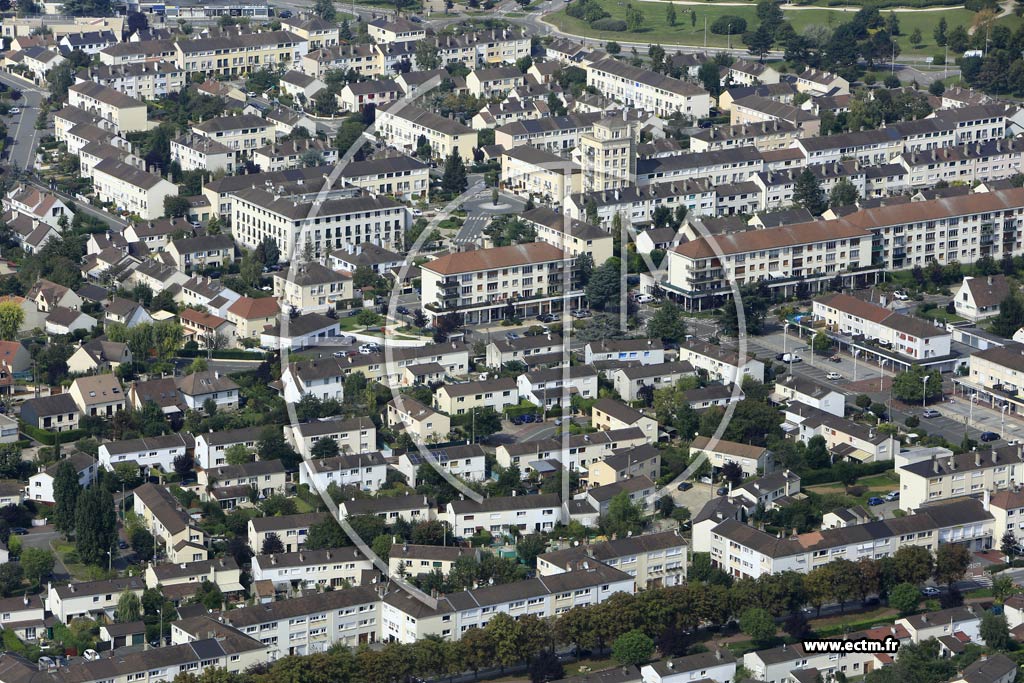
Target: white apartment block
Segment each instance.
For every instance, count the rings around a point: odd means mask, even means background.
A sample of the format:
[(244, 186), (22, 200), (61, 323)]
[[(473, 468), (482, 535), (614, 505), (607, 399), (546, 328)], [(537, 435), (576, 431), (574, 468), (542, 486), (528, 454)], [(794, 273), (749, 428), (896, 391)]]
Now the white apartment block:
[(382, 455), (378, 452), (347, 454), (325, 458), (304, 460), (299, 467), (299, 483), (308, 485), (312, 491), (324, 492), (333, 484), (339, 487), (354, 487), (367, 492), (381, 490), (386, 482), (387, 465)]
[(525, 319), (541, 313), (558, 313), (564, 304), (573, 305), (583, 296), (574, 286), (572, 268), (573, 259), (558, 248), (545, 243), (521, 244), (447, 255), (421, 265), (422, 297), (425, 312), (432, 320), (454, 310), (464, 315), (466, 324), (484, 323), (504, 319), (507, 303), (515, 307), (517, 315)]
[(698, 436), (691, 441), (691, 457), (705, 456), (710, 464), (713, 472), (718, 472), (727, 464), (732, 463), (738, 465), (742, 469), (744, 478), (770, 473), (774, 466), (774, 459), (771, 451), (764, 447), (734, 442), (722, 439), (713, 440), (703, 436)]
[(710, 379), (719, 381), (725, 384), (742, 384), (743, 378), (748, 376), (757, 381), (764, 381), (765, 364), (748, 354), (747, 358), (742, 360), (737, 352), (695, 340), (680, 345), (678, 360), (689, 363), (692, 368), (705, 371)]
[(223, 36), (178, 40), (174, 42), (175, 64), (186, 73), (205, 73), (209, 76), (240, 76), (266, 68), (280, 68), (284, 70), (297, 67), (308, 50), (308, 41), (288, 31), (279, 30)]
[(418, 475), (420, 467), (425, 466), (438, 469), (465, 480), (478, 482), (486, 480), (486, 457), (478, 443), (439, 448), (433, 447), (428, 450), (428, 455), (424, 456), (418, 449), (411, 450), (398, 456), (395, 469), (404, 475), (409, 486), (418, 486)]
[(429, 189), (429, 165), (422, 161), (406, 155), (400, 155), (376, 159), (348, 162), (341, 172), (341, 177), (346, 183), (366, 190), (374, 194), (387, 194), (406, 199), (425, 195)]
[(446, 383), (434, 393), (434, 408), (451, 415), (462, 415), (477, 409), (490, 408), (501, 414), (507, 408), (519, 404), (520, 396), (516, 378), (503, 377), (462, 383)]
[(793, 537), (779, 538), (731, 519), (713, 527), (711, 534), (711, 560), (713, 565), (736, 577), (756, 578), (762, 575), (788, 571), (804, 573), (838, 559), (856, 561), (863, 557), (876, 559), (891, 556), (903, 545), (921, 546), (933, 552), (943, 543), (960, 543), (972, 550), (991, 548), (993, 544), (993, 518), (976, 499), (963, 499), (929, 507), (915, 514), (863, 524), (819, 531)]
[(608, 232), (611, 228), (617, 214), (626, 225), (643, 225), (652, 223), (654, 211), (661, 205), (676, 211), (681, 207), (685, 209), (688, 215), (717, 215), (716, 187), (707, 179), (695, 177), (641, 186), (631, 186), (610, 190), (587, 192), (570, 197), (565, 203), (565, 213), (575, 220), (585, 220), (587, 205), (596, 205), (598, 218), (597, 225)]
[(291, 655), (306, 655), (323, 652), (336, 643), (351, 647), (377, 642), (380, 629), (379, 618), (380, 595), (376, 586), (368, 587), (359, 586), (255, 605), (232, 610), (224, 613), (222, 621), (270, 647), (270, 661)]
[(212, 138), (192, 134), (170, 141), (171, 159), (177, 162), (183, 171), (201, 170), (213, 172), (222, 171), (229, 175), (234, 173), (237, 162), (237, 151)]
[(712, 100), (709, 93), (697, 85), (648, 70), (636, 67), (612, 58), (608, 58), (586, 66), (587, 84), (602, 93), (634, 108), (648, 110), (660, 117), (670, 117), (678, 113), (691, 120), (708, 117)]
[(312, 590), (328, 586), (336, 589), (361, 585), (363, 572), (374, 571), (374, 563), (355, 547), (342, 547), (318, 550), (302, 550), (295, 552), (272, 555), (258, 555), (252, 558), (252, 581), (270, 580), (278, 591), (295, 589)]
[(235, 238), (245, 248), (254, 249), (266, 238), (274, 240), (281, 252), (281, 260), (291, 260), (309, 243), (316, 258), (326, 258), (329, 253), (348, 244), (372, 243), (393, 250), (401, 245), (410, 220), (407, 207), (387, 197), (348, 197), (328, 198), (318, 202), (316, 196), (281, 197), (261, 188), (244, 190), (234, 193), (231, 208), (232, 231)]
[(597, 372), (591, 365), (535, 369), (520, 375), (516, 379), (520, 398), (525, 399), (531, 403), (546, 409), (556, 406), (569, 407), (573, 395), (585, 399), (597, 398), (598, 394), (598, 383)]
[(527, 534), (551, 530), (561, 521), (561, 501), (558, 494), (538, 494), (531, 495), (495, 497), (485, 498), (479, 502), (463, 499), (450, 501), (441, 519), (448, 522), (457, 536), (468, 537), (476, 534), (478, 530), (484, 530), (494, 534), (508, 533), (510, 529), (517, 529), (520, 533)]
[(688, 546), (685, 540), (674, 531), (647, 534), (581, 546), (577, 546), (540, 555), (537, 559), (537, 572), (539, 576), (547, 576), (573, 570), (581, 561), (591, 558), (624, 572), (635, 578), (637, 588), (643, 589), (682, 585), (686, 580), (686, 574)]
[(443, 159), (454, 153), (462, 157), (465, 162), (471, 163), (473, 159), (473, 149), (478, 145), (478, 135), (476, 131), (458, 122), (413, 105), (408, 105), (404, 102), (398, 102), (377, 109), (375, 133), (390, 146), (408, 153), (416, 152), (420, 136), (427, 140), (435, 157)]
[(533, 462), (548, 460), (560, 462), (563, 468), (570, 471), (585, 472), (591, 463), (603, 460), (618, 450), (642, 445), (650, 442), (646, 434), (639, 428), (633, 427), (628, 429), (601, 431), (585, 434), (571, 434), (564, 444), (561, 437), (535, 441), (503, 444), (499, 445), (496, 450), (496, 461), (503, 467), (516, 466), (525, 472)]
[(940, 458), (935, 455), (930, 459), (904, 465), (896, 470), (899, 476), (900, 508), (907, 511), (922, 509), (924, 505), (938, 501), (965, 496), (987, 495), (999, 491), (1013, 488), (1024, 479), (1024, 457), (1019, 446), (1005, 446), (988, 451), (976, 451)]
[(194, 438), (186, 433), (111, 442), (101, 444), (98, 451), (99, 463), (108, 471), (112, 471), (117, 464), (124, 462), (133, 462), (144, 468), (157, 468), (164, 472), (172, 472), (174, 468), (174, 459), (185, 454), (194, 447)]
[(196, 135), (209, 138), (237, 152), (249, 153), (275, 140), (274, 125), (266, 119), (250, 114), (237, 115), (221, 116), (212, 118), (192, 126), (192, 132)]
[(128, 96), (142, 100), (155, 100), (173, 93), (179, 92), (186, 84), (186, 74), (170, 61), (157, 61), (155, 62), (138, 62), (118, 65), (94, 64), (78, 71), (75, 78), (81, 81), (92, 81), (121, 92)]
[(131, 212), (146, 220), (154, 220), (164, 215), (164, 199), (169, 196), (177, 196), (179, 189), (177, 185), (158, 176), (128, 165), (114, 159), (106, 159), (96, 164), (93, 169), (93, 186), (97, 197), (103, 202), (110, 203), (119, 209)]
[(90, 618), (103, 617), (112, 618), (119, 599), (124, 592), (129, 591), (141, 598), (142, 593), (146, 586), (141, 576), (108, 580), (59, 584), (48, 583), (46, 603), (48, 610), (62, 623), (66, 625), (76, 618)]
[(305, 457), (310, 455), (312, 449), (317, 442), (323, 439), (332, 439), (338, 446), (340, 453), (348, 454), (368, 453), (376, 449), (377, 435), (375, 424), (367, 417), (357, 417), (349, 419), (341, 419), (331, 418), (296, 424), (286, 428), (286, 435), (298, 452)]
[(256, 427), (245, 428), (215, 432), (200, 433), (195, 436), (195, 449), (194, 454), (196, 465), (204, 469), (210, 469), (227, 464), (225, 452), (232, 446), (241, 444), (251, 452), (255, 454), (260, 438), (260, 428)]
[(88, 112), (109, 123), (115, 132), (120, 134), (147, 130), (149, 126), (147, 122), (147, 108), (145, 103), (122, 92), (93, 81), (83, 81), (71, 86), (68, 90), (68, 104)]
[(951, 350), (951, 334), (943, 327), (938, 327), (928, 322), (893, 312), (886, 308), (840, 292), (817, 299), (813, 303), (813, 314), (816, 319), (824, 321), (828, 331), (850, 337), (857, 335), (884, 343), (892, 351), (920, 362), (948, 356)]

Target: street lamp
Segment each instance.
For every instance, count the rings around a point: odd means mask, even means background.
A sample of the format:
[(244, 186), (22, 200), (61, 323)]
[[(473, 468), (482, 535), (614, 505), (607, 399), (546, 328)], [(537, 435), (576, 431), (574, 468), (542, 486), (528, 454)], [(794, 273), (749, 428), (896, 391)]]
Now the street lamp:
[(851, 352), (853, 356), (854, 362), (854, 368), (853, 381), (856, 382), (857, 378), (858, 358), (860, 353), (860, 349), (853, 348), (851, 345)]
[(108, 550), (107, 552), (108, 558), (108, 572), (109, 574), (112, 570), (112, 551)]
[(789, 322), (784, 323), (783, 351), (784, 355), (786, 352), (788, 332), (789, 326)]
[(879, 389), (880, 393), (883, 390), (884, 378), (885, 377), (883, 367), (889, 361), (879, 355), (879, 370), (880, 374), (879, 383)]
[(973, 414), (974, 406), (977, 400), (977, 394), (972, 394), (970, 402), (969, 419), (969, 425), (973, 426), (974, 421), (973, 420)]
[(922, 378), (923, 383), (922, 406), (923, 408), (926, 407), (927, 393), (927, 383), (929, 378), (926, 376)]
[(1005, 436), (1005, 419), (1009, 403), (1004, 403), (1001, 408), (1001, 426), (1000, 437)]

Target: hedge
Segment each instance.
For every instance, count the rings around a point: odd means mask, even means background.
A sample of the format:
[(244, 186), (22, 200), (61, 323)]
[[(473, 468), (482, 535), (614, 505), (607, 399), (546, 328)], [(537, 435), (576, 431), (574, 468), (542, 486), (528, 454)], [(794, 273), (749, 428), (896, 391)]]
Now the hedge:
[(35, 427), (22, 422), (20, 425), (20, 431), (36, 441), (48, 446), (54, 446), (58, 441), (63, 444), (73, 442), (91, 435), (88, 431), (80, 429), (57, 433)]
[[(208, 354), (214, 359), (264, 361), (271, 355), (264, 352), (257, 353), (238, 349), (230, 349), (226, 350), (219, 350), (211, 352)], [(182, 358), (206, 358), (209, 351), (202, 349), (181, 349), (177, 351), (177, 355)]]
[[(807, 473), (800, 473), (801, 479), (801, 485), (805, 487), (812, 485), (828, 483), (836, 481), (834, 470), (830, 468), (826, 469), (815, 470)], [(892, 462), (884, 462), (862, 463), (854, 463), (852, 466), (858, 477), (868, 476), (883, 473), (892, 469)]]
[(606, 17), (593, 21), (590, 25), (591, 29), (616, 32), (623, 32), (627, 30), (627, 25), (625, 21)]

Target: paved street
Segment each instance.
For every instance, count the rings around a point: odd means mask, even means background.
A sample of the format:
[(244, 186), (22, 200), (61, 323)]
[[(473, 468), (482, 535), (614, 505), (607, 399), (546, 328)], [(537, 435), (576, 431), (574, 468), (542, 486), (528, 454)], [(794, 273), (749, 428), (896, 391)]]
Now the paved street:
[(44, 91), (29, 84), (22, 79), (6, 74), (0, 73), (0, 82), (21, 92), (22, 96), (14, 105), (21, 109), (21, 113), (6, 118), (10, 143), (7, 151), (11, 165), (20, 170), (28, 169), (34, 160), (35, 144), (42, 135), (49, 132), (48, 130), (36, 130), (35, 124), (39, 114), (39, 106), (44, 96)]

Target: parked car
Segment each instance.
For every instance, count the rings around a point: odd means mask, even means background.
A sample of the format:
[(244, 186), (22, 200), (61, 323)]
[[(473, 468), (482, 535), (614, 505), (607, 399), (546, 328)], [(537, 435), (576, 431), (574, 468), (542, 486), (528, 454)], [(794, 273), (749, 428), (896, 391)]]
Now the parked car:
[(826, 378), (829, 380), (838, 380), (842, 379), (842, 376), (839, 372), (831, 371), (826, 374)]
[(363, 355), (369, 355), (378, 352), (380, 348), (376, 343), (367, 343), (359, 346), (359, 353)]
[(542, 323), (552, 323), (557, 321), (557, 317), (550, 313), (542, 313), (535, 318)]
[(512, 424), (517, 425), (522, 425), (523, 421), (522, 416), (516, 416), (512, 418), (511, 419)]
[(28, 535), (28, 530), (23, 527), (15, 527), (10, 530), (12, 534), (21, 536), (22, 535)]
[(572, 316), (578, 319), (589, 318), (591, 315), (590, 311), (585, 309), (577, 309), (572, 312)]
[(900, 495), (899, 491), (892, 491), (885, 495), (885, 501), (894, 501), (899, 499)]
[(118, 541), (118, 548), (122, 550), (126, 549), (130, 546), (127, 542), (122, 539)]
[(640, 304), (649, 303), (655, 301), (655, 297), (649, 294), (640, 294), (636, 296), (636, 302)]
[(20, 108), (16, 107), (9, 109), (9, 114), (13, 116), (13, 115), (17, 115), (21, 113), (21, 112)]
[(520, 338), (520, 335), (514, 332), (506, 332), (505, 335), (506, 339), (510, 341)]
[(801, 358), (795, 354), (789, 353), (780, 353), (776, 355), (776, 360), (780, 361), (784, 363), (796, 363), (803, 362)]
[(929, 408), (922, 411), (922, 417), (927, 418), (932, 418), (939, 417), (940, 413), (934, 409)]
[(728, 488), (723, 486), (724, 487), (719, 487), (716, 492), (718, 496), (723, 496), (728, 494), (729, 490)]
[(287, 10), (281, 10), (278, 14), (279, 18), (285, 19), (290, 18), (293, 16), (293, 15), (292, 11), (285, 9)]
[(682, 491), (686, 491), (692, 489), (692, 483), (685, 481), (678, 483), (677, 490)]
[(932, 597), (939, 596), (941, 592), (938, 588), (929, 586), (921, 589), (921, 594), (927, 597)]
[(871, 506), (881, 505), (885, 502), (883, 498), (877, 496), (873, 496), (868, 499), (868, 505)]
[(91, 661), (98, 660), (100, 657), (97, 651), (93, 649), (87, 649), (83, 652), (83, 656), (86, 660)]
[(995, 441), (1000, 439), (1000, 435), (997, 433), (989, 431), (985, 431), (980, 436), (980, 440), (983, 442), (990, 442)]
[(893, 298), (900, 301), (906, 301), (910, 299), (909, 295), (901, 290), (897, 290), (893, 292)]
[(405, 315), (410, 315), (410, 309), (404, 305), (400, 305), (395, 309), (398, 314)]
[(561, 426), (563, 421), (562, 418), (556, 418), (554, 421), (555, 426)]

